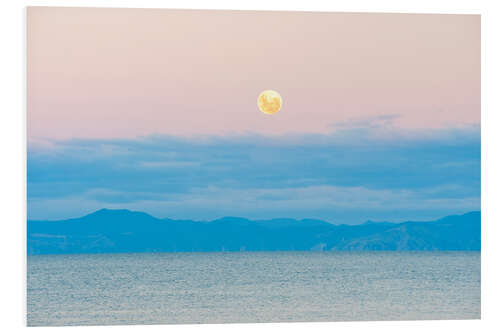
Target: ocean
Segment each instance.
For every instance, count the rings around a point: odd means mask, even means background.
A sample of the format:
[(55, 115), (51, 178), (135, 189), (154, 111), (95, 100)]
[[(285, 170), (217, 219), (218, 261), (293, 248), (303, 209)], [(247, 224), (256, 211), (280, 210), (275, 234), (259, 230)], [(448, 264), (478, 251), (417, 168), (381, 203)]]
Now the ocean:
[(97, 325), (222, 323), (293, 322), (336, 321), (454, 319), (480, 319), (480, 287), (481, 283), (480, 252), (219, 252), (215, 253), (156, 253), (69, 255), (40, 255), (28, 256), (27, 277), (27, 322), (29, 326)]

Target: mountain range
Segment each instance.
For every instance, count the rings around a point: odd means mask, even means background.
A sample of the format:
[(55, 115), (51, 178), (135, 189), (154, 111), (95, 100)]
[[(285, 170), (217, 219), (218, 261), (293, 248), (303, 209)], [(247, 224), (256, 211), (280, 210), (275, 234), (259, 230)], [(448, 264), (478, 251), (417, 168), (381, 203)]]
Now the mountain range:
[(79, 218), (54, 221), (27, 220), (27, 255), (44, 254), (150, 252), (267, 251), (374, 251), (380, 250), (393, 251), (448, 250), (480, 251), (481, 247), (481, 213), (477, 211), (459, 215), (448, 216), (434, 221), (420, 222), (410, 221), (401, 223), (379, 222), (368, 222), (358, 225), (336, 225), (325, 221), (310, 219), (297, 220), (291, 219), (251, 220), (235, 217), (226, 217), (208, 222), (185, 220), (159, 219), (145, 213), (126, 210), (103, 209)]

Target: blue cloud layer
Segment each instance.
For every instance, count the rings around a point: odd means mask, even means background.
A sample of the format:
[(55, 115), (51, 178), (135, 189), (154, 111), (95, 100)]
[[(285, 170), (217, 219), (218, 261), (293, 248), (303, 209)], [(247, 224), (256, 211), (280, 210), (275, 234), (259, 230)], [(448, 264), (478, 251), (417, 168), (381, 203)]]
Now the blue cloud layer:
[(191, 139), (157, 136), (135, 139), (54, 141), (50, 147), (28, 147), (28, 214), (30, 218), (62, 218), (79, 215), (103, 207), (130, 208), (147, 211), (161, 217), (207, 219), (228, 215), (236, 215), (254, 218), (285, 217), (310, 217), (321, 218), (336, 222), (355, 223), (370, 219), (421, 219), (478, 209), (480, 204), (480, 134), (478, 128), (474, 128), (380, 136), (366, 128), (338, 130), (334, 134), (270, 137), (251, 135), (235, 137), (210, 137)]

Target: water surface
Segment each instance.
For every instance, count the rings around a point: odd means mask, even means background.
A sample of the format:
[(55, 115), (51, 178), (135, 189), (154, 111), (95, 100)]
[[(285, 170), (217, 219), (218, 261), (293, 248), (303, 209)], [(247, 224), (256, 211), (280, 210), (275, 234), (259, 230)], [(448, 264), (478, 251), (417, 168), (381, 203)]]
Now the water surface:
[(448, 319), (480, 319), (480, 252), (223, 252), (219, 253), (158, 253), (136, 254), (58, 255), (28, 256), (28, 326), (212, 323), (319, 321)]

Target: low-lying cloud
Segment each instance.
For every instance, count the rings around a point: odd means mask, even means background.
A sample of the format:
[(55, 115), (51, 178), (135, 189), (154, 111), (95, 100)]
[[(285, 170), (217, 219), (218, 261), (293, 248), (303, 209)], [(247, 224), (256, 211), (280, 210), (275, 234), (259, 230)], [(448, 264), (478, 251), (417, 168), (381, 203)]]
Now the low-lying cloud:
[(357, 223), (367, 219), (418, 219), (480, 209), (480, 135), (477, 127), (426, 133), (400, 133), (391, 137), (360, 129), (327, 135), (313, 135), (270, 137), (251, 135), (232, 137), (209, 137), (190, 139), (162, 136), (152, 136), (135, 139), (54, 141), (46, 147), (28, 147), (28, 214), (30, 218), (64, 218), (83, 214), (91, 210), (105, 207), (128, 208), (146, 211), (161, 217), (189, 218), (205, 220), (227, 215), (236, 215), (254, 218), (285, 217), (301, 218), (306, 217), (323, 218), (334, 222)]

